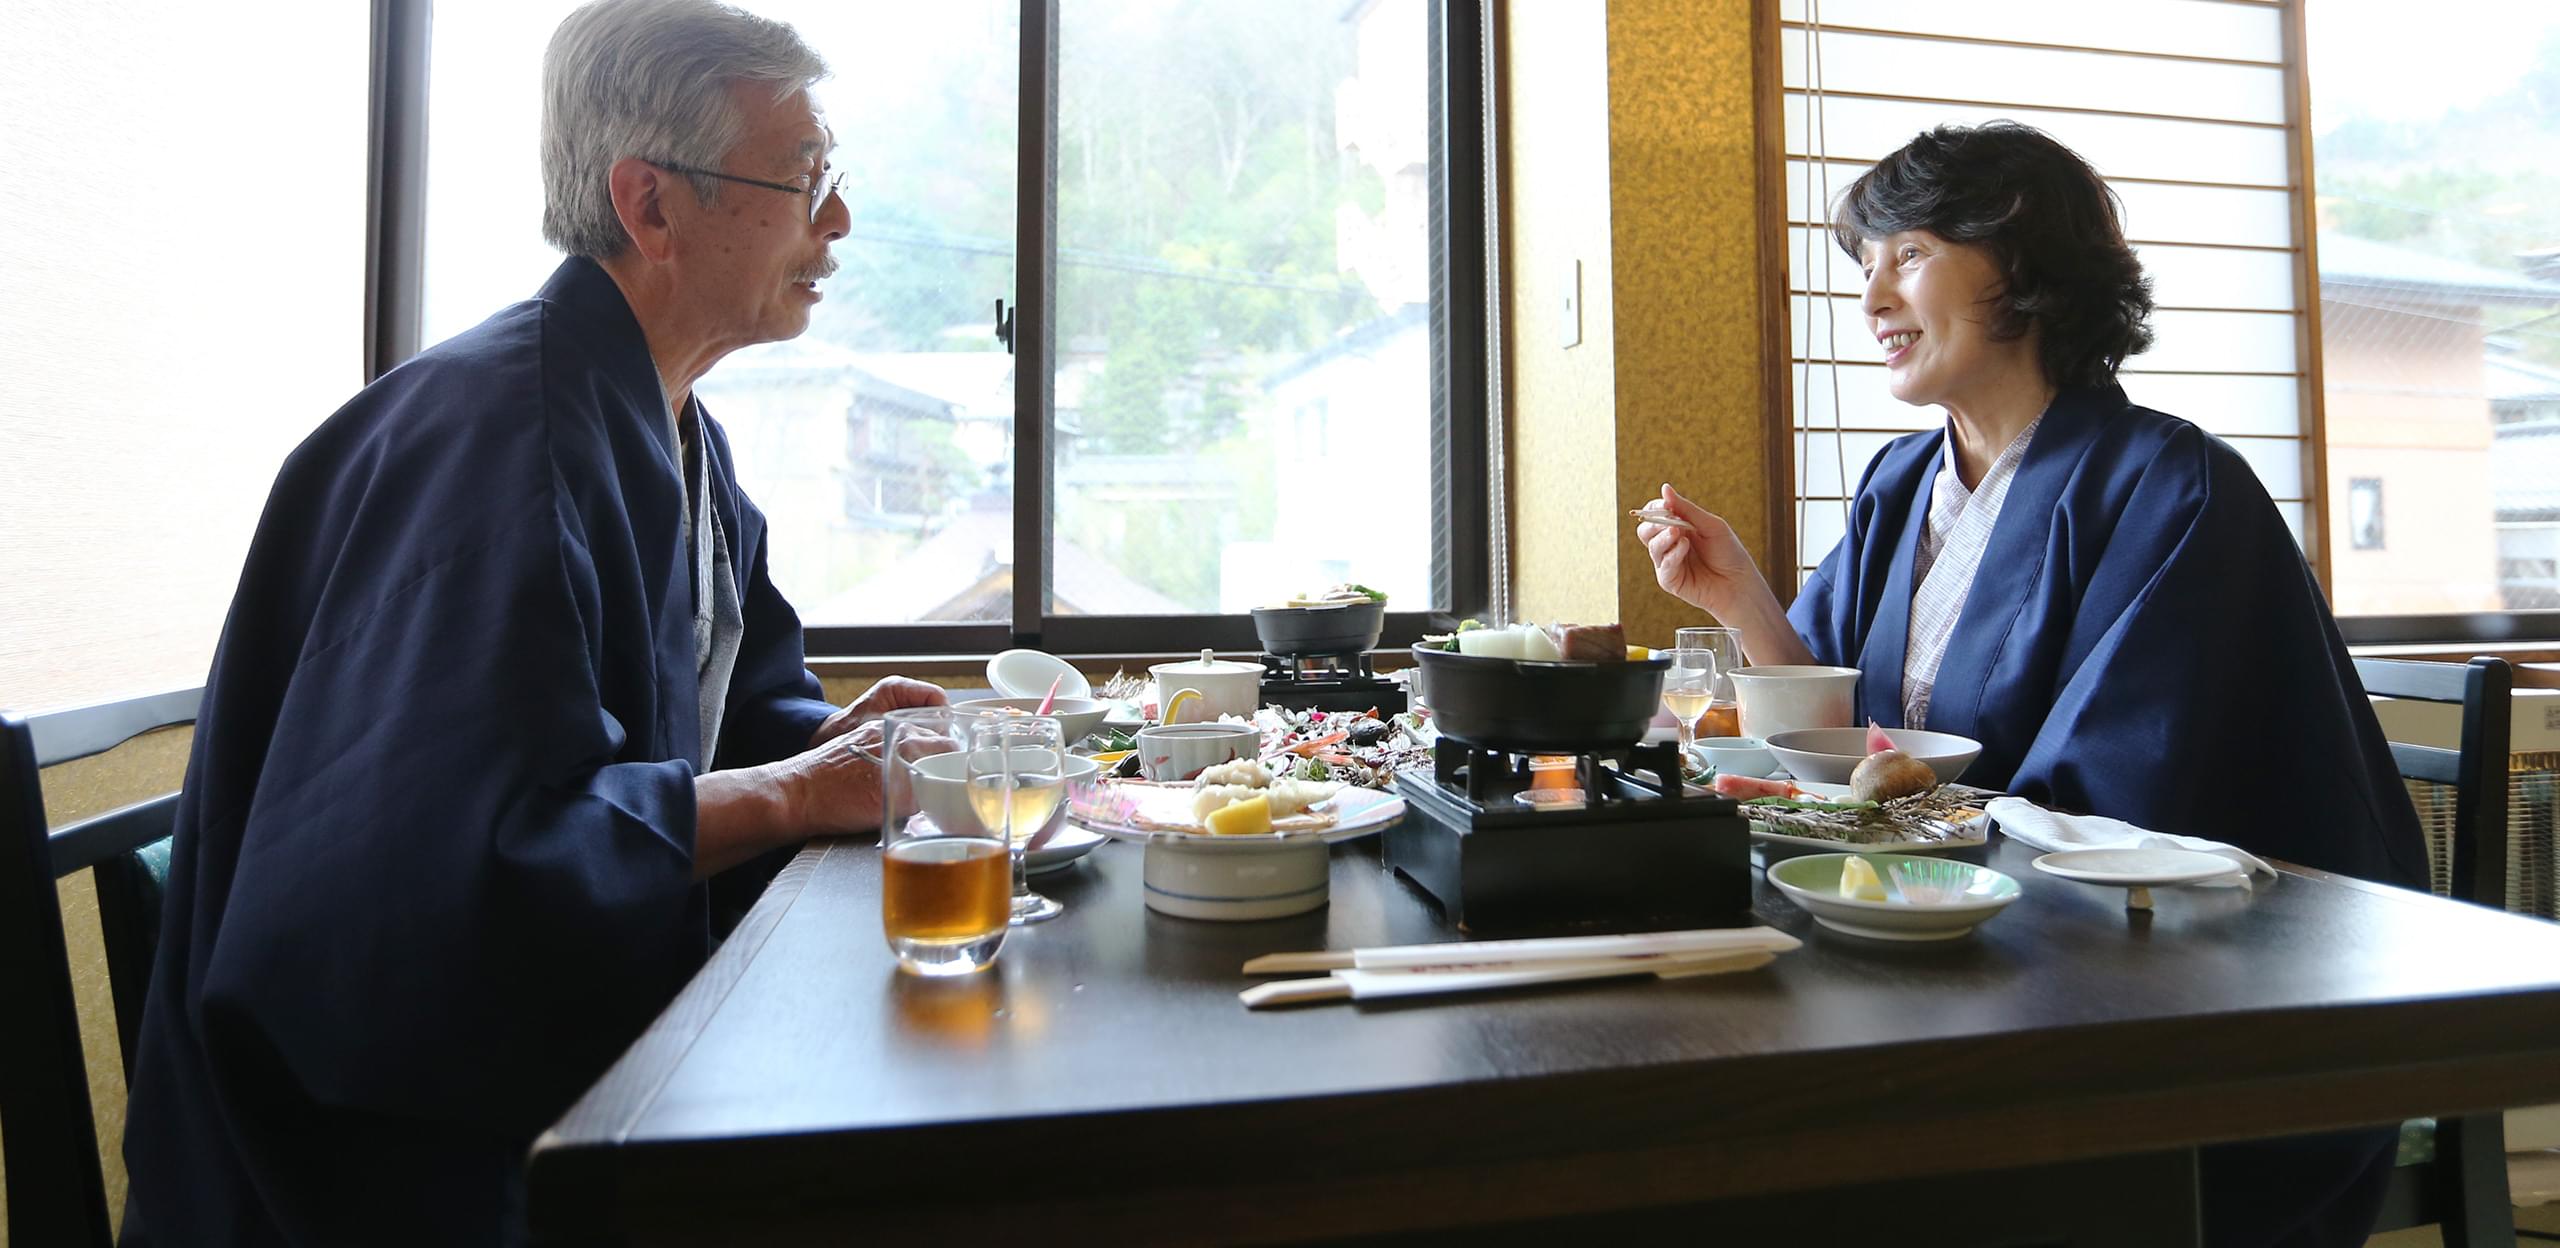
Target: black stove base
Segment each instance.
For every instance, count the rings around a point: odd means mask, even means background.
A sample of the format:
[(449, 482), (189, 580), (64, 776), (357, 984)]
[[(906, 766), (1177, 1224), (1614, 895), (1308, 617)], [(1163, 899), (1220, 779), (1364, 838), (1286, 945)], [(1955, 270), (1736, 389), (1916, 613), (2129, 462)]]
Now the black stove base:
[(1355, 712), (1374, 709), (1382, 716), (1404, 713), (1409, 708), (1405, 686), (1375, 674), (1370, 655), (1364, 652), (1324, 655), (1260, 655), (1264, 673), (1259, 692), (1264, 704), (1288, 709)]
[[(1626, 803), (1556, 811), (1521, 811), (1522, 817), (1484, 817), (1456, 802), (1422, 774), (1404, 773), (1396, 786), (1408, 801), (1408, 818), (1383, 833), (1384, 862), (1436, 905), (1450, 924), (1477, 936), (1508, 936), (1588, 930), (1632, 931), (1751, 925), (1753, 892), (1747, 823), (1727, 800), (1716, 798), (1652, 799), (1645, 817), (1625, 818)], [(1640, 788), (1617, 777), (1635, 795)]]

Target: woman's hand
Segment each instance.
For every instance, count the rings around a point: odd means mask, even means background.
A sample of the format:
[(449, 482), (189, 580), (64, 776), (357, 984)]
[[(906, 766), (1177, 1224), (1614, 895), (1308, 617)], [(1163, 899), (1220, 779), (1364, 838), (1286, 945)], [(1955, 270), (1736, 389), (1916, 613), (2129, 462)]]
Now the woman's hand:
[(1650, 553), (1659, 586), (1676, 597), (1721, 619), (1739, 619), (1754, 599), (1771, 595), (1764, 578), (1728, 522), (1688, 500), (1667, 484), (1662, 487), (1660, 508), (1692, 526), (1688, 529), (1648, 521), (1638, 525), (1637, 535)]

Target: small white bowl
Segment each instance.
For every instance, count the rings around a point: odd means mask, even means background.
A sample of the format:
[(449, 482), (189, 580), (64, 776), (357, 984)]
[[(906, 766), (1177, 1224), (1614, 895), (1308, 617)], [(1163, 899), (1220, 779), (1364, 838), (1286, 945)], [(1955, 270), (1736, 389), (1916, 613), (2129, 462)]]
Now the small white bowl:
[(1257, 920), (1299, 914), (1324, 906), (1329, 900), (1330, 861), (1327, 843), (1317, 836), (1220, 838), (1212, 836), (1158, 835), (1144, 845), (1142, 871), (1146, 907), (1176, 917), (1218, 921)]
[[(1065, 744), (1071, 747), (1086, 736), (1100, 730), (1110, 704), (1087, 697), (1069, 697), (1062, 693), (1056, 698), (1048, 717), (1059, 721)], [(968, 711), (997, 710), (1018, 710), (1029, 716), (1037, 712), (1044, 694), (1025, 697), (978, 697), (953, 702), (954, 709)]]
[[(1863, 855), (1839, 853), (1805, 855), (1769, 865), (1768, 880), (1820, 924), (1834, 930), (1871, 939), (1898, 941), (1936, 941), (1960, 938), (2016, 900), (2024, 891), (2014, 879), (1986, 866), (1900, 854), (1863, 854), (1882, 879), (1889, 900), (1877, 901), (1841, 896), (1838, 888), (1843, 863)], [(1904, 900), (1891, 868), (1904, 863), (1935, 863), (1928, 870), (1961, 870), (1970, 876), (1959, 900), (1922, 905)]]
[(1766, 778), (1778, 769), (1779, 763), (1772, 751), (1759, 739), (1746, 737), (1709, 737), (1696, 740), (1692, 745), (1699, 756), (1721, 774), (1730, 774), (1756, 778)]
[[(1775, 734), (1765, 743), (1795, 779), (1838, 784), (1848, 784), (1857, 765), (1867, 757), (1865, 728), (1820, 728)], [(1982, 743), (1956, 734), (1899, 728), (1882, 730), (1894, 747), (1928, 765), (1942, 783), (1955, 782), (1981, 753)]]
[[(917, 805), (946, 831), (981, 826), (968, 798), (966, 781), (969, 751), (964, 749), (925, 756), (911, 762)], [(1096, 782), (1101, 767), (1093, 759), (1069, 754), (1061, 772), (1069, 795), (1043, 824), (1042, 831), (1051, 831), (1065, 819), (1075, 792)], [(1041, 747), (1018, 747), (1017, 753), (1047, 755), (1048, 751)]]

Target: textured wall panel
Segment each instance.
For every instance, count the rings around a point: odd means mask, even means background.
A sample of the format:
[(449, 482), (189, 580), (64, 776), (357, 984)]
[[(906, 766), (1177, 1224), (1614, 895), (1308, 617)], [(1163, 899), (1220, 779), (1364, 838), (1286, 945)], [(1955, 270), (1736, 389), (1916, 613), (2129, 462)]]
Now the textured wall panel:
[(1762, 333), (1750, 0), (1612, 0), (1608, 25), (1610, 163), (1616, 365), (1618, 494), (1610, 501), (1621, 617), (1635, 641), (1667, 645), (1676, 626), (1704, 622), (1697, 611), (1663, 593), (1623, 511), (1654, 497), (1665, 481), (1732, 522), (1748, 550), (1763, 551), (1770, 462), (1760, 390)]

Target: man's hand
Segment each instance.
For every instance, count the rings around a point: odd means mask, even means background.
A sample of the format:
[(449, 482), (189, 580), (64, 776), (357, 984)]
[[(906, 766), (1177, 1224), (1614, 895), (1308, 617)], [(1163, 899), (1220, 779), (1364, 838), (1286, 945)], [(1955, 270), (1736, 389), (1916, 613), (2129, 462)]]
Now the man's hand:
[(855, 726), (780, 764), (786, 775), (781, 786), (790, 801), (791, 823), (799, 836), (845, 835), (875, 830), (883, 820), (882, 754), (884, 726), (875, 719)]
[[(810, 744), (813, 748), (827, 743), (866, 724), (874, 723), (889, 710), (948, 705), (947, 693), (937, 685), (893, 674), (879, 680), (862, 696), (824, 721), (813, 735)], [(867, 752), (877, 756), (878, 740), (875, 734)]]

